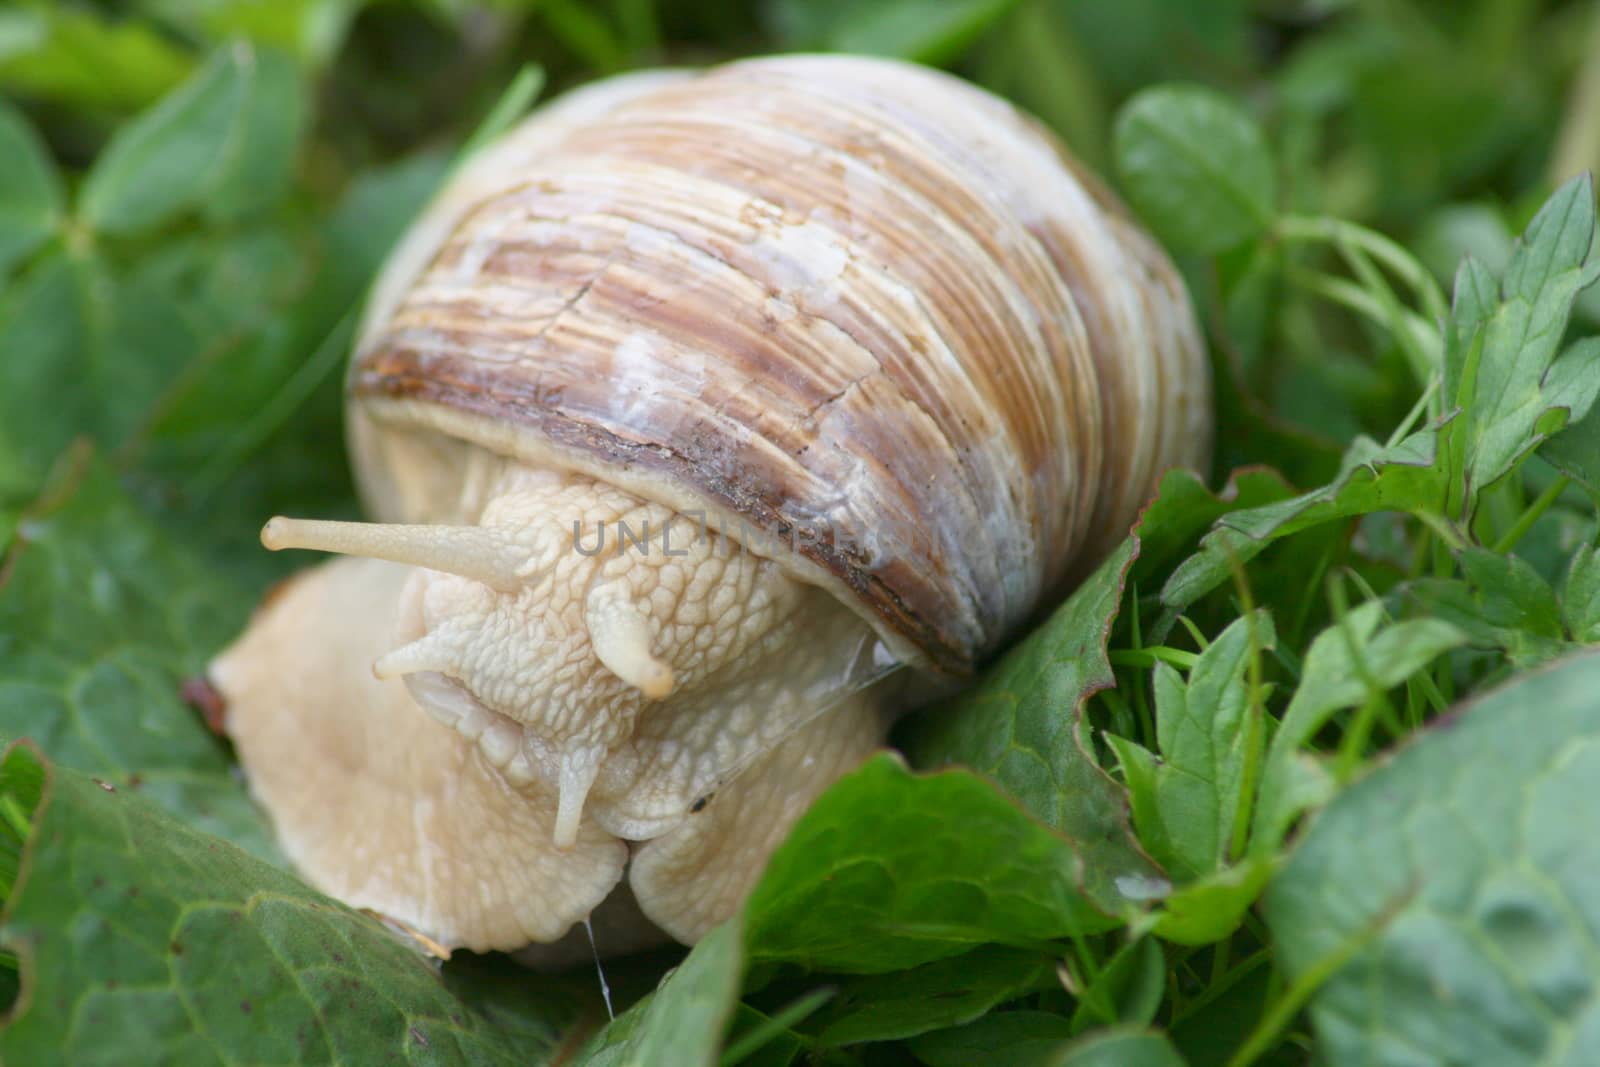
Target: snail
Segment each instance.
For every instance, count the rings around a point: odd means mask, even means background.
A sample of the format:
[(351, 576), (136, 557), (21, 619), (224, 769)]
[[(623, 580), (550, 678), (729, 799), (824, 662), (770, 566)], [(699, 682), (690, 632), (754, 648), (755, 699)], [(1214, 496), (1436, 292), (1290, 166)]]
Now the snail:
[(447, 948), (508, 949), (557, 941), (590, 915), (609, 921), (610, 950), (660, 931), (689, 943), (735, 910), (791, 824), (828, 785), (885, 743), (891, 720), (916, 696), (968, 675), (1122, 537), (1166, 468), (1204, 465), (1210, 442), (1209, 372), (1185, 290), (1164, 253), (1044, 129), (999, 99), (948, 75), (890, 60), (792, 55), (614, 77), (565, 94), (464, 163), (392, 255), (372, 290), (347, 377), (349, 449), (370, 524), (272, 518), (263, 543), (341, 554), (282, 586), (208, 668), (245, 773), (289, 860), (322, 891), (397, 919)]

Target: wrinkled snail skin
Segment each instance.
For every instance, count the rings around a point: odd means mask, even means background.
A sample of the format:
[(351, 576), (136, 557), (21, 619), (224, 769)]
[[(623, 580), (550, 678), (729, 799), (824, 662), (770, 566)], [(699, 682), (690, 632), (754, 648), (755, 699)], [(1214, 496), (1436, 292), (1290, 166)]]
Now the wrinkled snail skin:
[(1205, 465), (1210, 438), (1209, 375), (1185, 292), (1166, 256), (1041, 128), (995, 98), (942, 74), (880, 59), (802, 56), (739, 62), (707, 71), (628, 74), (567, 94), (465, 164), (395, 252), (375, 287), (348, 377), (351, 453), (372, 525), (273, 519), (263, 541), (348, 555), (291, 580), (211, 667), (244, 768), (290, 859), (320, 889), (405, 922), (445, 945), (487, 949), (555, 941), (592, 912), (614, 916), (618, 946), (660, 931), (690, 942), (735, 910), (788, 828), (823, 789), (883, 743), (904, 678), (961, 678), (986, 659), (1042, 604), (1120, 539), (1166, 468)]

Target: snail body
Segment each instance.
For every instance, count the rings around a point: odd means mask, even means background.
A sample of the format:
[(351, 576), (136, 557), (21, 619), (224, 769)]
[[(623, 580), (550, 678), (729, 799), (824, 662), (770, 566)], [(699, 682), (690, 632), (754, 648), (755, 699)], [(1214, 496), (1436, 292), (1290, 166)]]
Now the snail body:
[(396, 251), (374, 289), (348, 377), (350, 444), (370, 524), (271, 520), (266, 544), (347, 554), (293, 581), (211, 667), (241, 759), (290, 859), (320, 888), (408, 923), (446, 946), (501, 948), (555, 940), (625, 884), (645, 919), (687, 942), (733, 911), (788, 827), (823, 788), (881, 744), (897, 705), (895, 674), (959, 679), (985, 660), (1053, 593), (1117, 541), (1166, 468), (1204, 463), (1210, 430), (1206, 362), (1180, 281), (1159, 249), (1044, 131), (1000, 101), (945, 75), (880, 59), (802, 56), (739, 62), (707, 71), (628, 74), (566, 95), (466, 163)]

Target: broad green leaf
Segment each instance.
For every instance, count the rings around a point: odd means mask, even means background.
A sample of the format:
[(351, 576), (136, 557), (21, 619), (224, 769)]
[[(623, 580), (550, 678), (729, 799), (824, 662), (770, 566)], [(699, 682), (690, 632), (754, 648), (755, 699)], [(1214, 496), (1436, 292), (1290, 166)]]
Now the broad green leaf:
[(1200, 86), (1167, 85), (1144, 90), (1126, 104), (1117, 118), (1113, 146), (1118, 176), (1132, 204), (1152, 227), (1178, 251), (1215, 255), (1264, 233), (1274, 218), (1277, 194), (1273, 162), (1258, 124), (1230, 97)]
[(1130, 1027), (1110, 1029), (1093, 1033), (1074, 1041), (1062, 1051), (1059, 1057), (1051, 1062), (1054, 1067), (1184, 1067), (1183, 1059), (1165, 1036), (1156, 1032)]
[(837, 994), (806, 1028), (815, 1031), (817, 1044), (828, 1047), (903, 1038), (972, 1021), (998, 1005), (1030, 993), (1059, 986), (1052, 957), (1036, 951), (993, 945), (889, 975), (855, 977), (842, 983)]
[(241, 43), (221, 48), (188, 81), (117, 133), (85, 180), (80, 209), (85, 222), (100, 233), (129, 234), (151, 230), (186, 212), (199, 211), (212, 220), (237, 220), (278, 199), (292, 171), (305, 109), (299, 74), (290, 60), (275, 52)]
[[(1290, 499), (1230, 513), (1202, 540), (1200, 550), (1179, 566), (1160, 592), (1170, 618), (1228, 579), (1235, 564), (1244, 564), (1272, 542), (1322, 522), (1380, 511), (1442, 507), (1445, 476), (1436, 464), (1437, 432), (1426, 429), (1386, 448), (1365, 437), (1357, 438), (1344, 455), (1338, 475), (1326, 486)], [(1158, 627), (1158, 633), (1170, 624), (1170, 620)]]
[(1220, 870), (1179, 888), (1162, 901), (1160, 909), (1153, 913), (1150, 928), (1155, 935), (1173, 943), (1198, 946), (1222, 941), (1239, 928), (1245, 914), (1261, 894), (1273, 870), (1272, 861), (1257, 857), (1247, 857), (1237, 865)]
[(1600, 553), (1593, 544), (1583, 546), (1574, 555), (1563, 582), (1560, 599), (1563, 622), (1572, 640), (1581, 643), (1600, 643)]
[[(135, 792), (57, 765), (49, 767), (21, 880), (0, 915), (0, 940), (17, 952), (25, 973), (22, 999), (0, 1034), (0, 1055), (13, 1064), (312, 1062), (538, 1063), (554, 1049), (572, 1008), (565, 998), (540, 997), (532, 980), (516, 1030), (501, 1029), (450, 993), (435, 966), (379, 924), (304, 887), (290, 876), (221, 841), (180, 824)], [(16, 746), (5, 757), (40, 762), (28, 749)]]
[(1075, 1033), (1070, 1020), (1063, 1016), (1036, 1011), (1020, 1010), (990, 1014), (965, 1026), (922, 1035), (908, 1042), (918, 1060), (930, 1067), (970, 1067), (978, 1063), (1003, 1063), (1010, 1067), (1053, 1067), (1060, 1062), (1063, 1050)]
[(57, 252), (43, 257), (0, 292), (0, 351), (5, 352), (6, 384), (0, 391), (0, 467), (17, 472), (8, 480), (32, 490), (52, 461), (74, 436), (95, 426), (99, 403), (81, 387), (84, 378), (83, 355), (93, 347), (86, 268)]
[(167, 91), (188, 73), (193, 63), (189, 55), (144, 21), (129, 19), (110, 20), (86, 5), (18, 5), (0, 12), (0, 86), (20, 94), (50, 99), (70, 106), (124, 111), (142, 107)]
[(1600, 997), (1595, 930), (1600, 927), (1600, 839), (1591, 831), (1595, 784), (1600, 768), (1600, 654), (1590, 652), (1517, 679), (1435, 726), (1333, 801), (1314, 823), (1266, 895), (1266, 915), (1289, 980), (1350, 955), (1315, 994), (1311, 1007), (1320, 1056), (1327, 1061), (1415, 1065), (1421, 1049), (1430, 1063), (1572, 1064), (1600, 1061)]
[[(1149, 778), (1149, 790), (1134, 789), (1133, 813), (1139, 838), (1157, 861), (1182, 882), (1217, 871), (1228, 861), (1244, 784), (1244, 769), (1251, 740), (1248, 687), (1244, 678), (1251, 658), (1275, 647), (1276, 639), (1269, 615), (1261, 612), (1237, 620), (1204, 650), (1186, 680), (1166, 663), (1157, 663), (1153, 680), (1160, 762), (1146, 753), (1138, 772), (1128, 773), (1134, 743), (1121, 739), (1113, 744), (1120, 757), (1127, 756), (1124, 769), (1131, 782), (1136, 775)], [(1254, 743), (1261, 745), (1265, 737), (1258, 725)]]
[(898, 57), (929, 63), (943, 63), (959, 55), (979, 34), (1016, 6), (1019, 0), (885, 0), (867, 5), (849, 0), (780, 0), (772, 6), (771, 19), (789, 49), (813, 49)]
[(1327, 800), (1332, 780), (1307, 772), (1300, 754), (1336, 710), (1356, 706), (1401, 683), (1447, 651), (1462, 644), (1467, 636), (1451, 624), (1431, 618), (1383, 625), (1383, 604), (1370, 601), (1352, 609), (1314, 639), (1302, 665), (1300, 682), (1273, 737), (1266, 756), (1252, 836), (1252, 854), (1258, 857), (1271, 856), (1282, 842), (1296, 815)]
[(1109, 557), (1044, 624), (988, 671), (974, 689), (915, 723), (908, 750), (918, 766), (966, 765), (988, 776), (1036, 816), (1082, 845), (1085, 862), (1085, 891), (1114, 911), (1122, 894), (1114, 886), (1114, 878), (1155, 878), (1157, 873), (1139, 853), (1127, 825), (1126, 802), (1120, 788), (1105, 775), (1086, 748), (1081, 723), (1082, 703), (1089, 695), (1112, 684), (1113, 677), (1105, 655), (1106, 640), (1121, 599), (1124, 577), (1138, 545), (1131, 538)]
[(577, 1063), (586, 1067), (650, 1067), (668, 1063), (685, 1067), (716, 1067), (724, 1033), (733, 1015), (743, 971), (740, 922), (735, 918), (715, 928), (699, 942), (680, 965), (666, 976), (653, 994), (614, 1020), (585, 1049)]
[(1462, 569), (1478, 596), (1483, 619), (1492, 625), (1522, 630), (1537, 636), (1559, 640), (1563, 633), (1560, 611), (1554, 591), (1528, 563), (1513, 555), (1504, 555), (1479, 548), (1468, 548), (1459, 555)]
[(0, 350), (6, 351), (7, 387), (0, 391), (0, 453), (15, 467), (29, 472), (31, 488), (63, 449), (77, 437), (89, 436), (109, 450), (125, 444), (141, 428), (176, 375), (202, 353), (203, 335), (181, 293), (153, 284), (142, 275), (121, 276), (95, 255), (52, 250), (34, 262), (0, 298)]
[(1407, 594), (1421, 609), (1458, 628), (1476, 646), (1501, 648), (1516, 667), (1531, 667), (1561, 655), (1571, 648), (1566, 639), (1556, 595), (1545, 580), (1526, 562), (1516, 556), (1502, 555), (1473, 547), (1460, 553), (1464, 579), (1424, 579), (1411, 583)]
[(235, 775), (223, 744), (179, 697), (182, 680), (200, 674), (209, 655), (242, 625), (254, 598), (173, 548), (151, 521), (132, 504), (101, 465), (96, 463), (57, 485), (22, 519), (0, 596), (0, 739), (32, 738), (51, 759), (143, 795), (180, 818), (265, 856), (274, 855), (268, 832)]
[(1588, 414), (1571, 422), (1563, 429), (1551, 436), (1539, 449), (1540, 456), (1595, 494), (1600, 495), (1600, 409), (1591, 407)]
[(1119, 915), (1162, 886), (1135, 855), (1126, 866), (1093, 871), (1104, 850), (1087, 847), (1042, 825), (977, 776), (959, 769), (914, 776), (892, 755), (882, 755), (840, 780), (813, 805), (772, 857), (746, 908), (746, 944), (750, 959), (798, 963), (811, 968), (875, 974), (920, 965), (991, 943), (1025, 946), (1113, 927)]
[(6, 162), (0, 169), (0, 280), (4, 279), (14, 265), (26, 259), (54, 233), (60, 222), (63, 203), (61, 180), (47, 151), (26, 118), (0, 100), (0, 159)]

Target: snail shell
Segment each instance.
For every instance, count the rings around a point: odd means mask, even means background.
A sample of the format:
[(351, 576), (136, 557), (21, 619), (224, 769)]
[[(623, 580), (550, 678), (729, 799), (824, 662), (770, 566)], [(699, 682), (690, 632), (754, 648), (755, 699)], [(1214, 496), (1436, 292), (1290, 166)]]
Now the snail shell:
[[(733, 63), (698, 76), (635, 74), (568, 95), (472, 164), (385, 276), (351, 371), (351, 398), (382, 435), (424, 425), (536, 463), (557, 463), (684, 511), (706, 508), (733, 529), (808, 530), (791, 565), (865, 614), (907, 660), (965, 674), (1060, 581), (1081, 553), (1102, 551), (1121, 537), (1165, 468), (1203, 461), (1209, 441), (1208, 372), (1181, 284), (1160, 250), (1041, 127), (990, 95), (933, 71), (865, 58), (807, 56)], [(390, 521), (415, 521), (427, 505), (403, 505), (381, 447), (357, 435), (373, 509)], [(901, 552), (880, 551), (875, 534), (887, 531)]]
[[(324, 888), (414, 923), (445, 942), (491, 948), (555, 937), (611, 890), (631, 856), (633, 889), (648, 917), (686, 941), (730, 911), (790, 822), (824, 786), (883, 739), (885, 699), (862, 687), (892, 661), (951, 678), (969, 674), (1051, 595), (1119, 540), (1167, 467), (1205, 465), (1210, 436), (1209, 373), (1183, 287), (1162, 252), (1042, 128), (998, 99), (941, 73), (879, 59), (802, 56), (742, 61), (700, 73), (650, 72), (611, 79), (563, 96), (465, 165), (395, 253), (375, 288), (348, 377), (351, 449), (367, 509), (397, 535), (268, 525), (269, 545), (330, 548), (458, 574), (498, 590), (555, 570), (553, 597), (565, 587), (548, 532), (421, 548), (390, 545), (431, 524), (494, 526), (497, 501), (521, 493), (520, 532), (582, 492), (581, 516), (595, 516), (594, 493), (664, 517), (697, 515), (718, 547), (736, 546), (767, 570), (719, 580), (784, 607), (784, 622), (716, 669), (674, 668), (659, 610), (594, 600), (599, 571), (578, 574), (592, 652), (635, 702), (582, 766), (544, 760), (540, 730), (502, 699), (491, 714), (416, 681), (433, 661), (416, 652), (390, 672), (412, 672), (410, 698), (392, 682), (371, 700), (351, 677), (323, 686), (365, 717), (362, 738), (329, 744), (386, 781), (384, 795), (402, 803), (417, 775), (349, 753), (396, 737), (420, 706), (453, 726), (449, 783), (474, 775), (484, 813), (510, 803), (561, 844), (507, 890), (541, 897), (509, 924), (457, 921), (415, 854), (474, 832), (469, 825), (414, 833), (372, 879), (338, 870), (340, 830), (289, 853)], [(338, 595), (291, 589), (215, 667), (246, 768), (287, 843), (325, 813), (297, 809), (271, 781), (283, 759), (285, 708), (319, 698), (281, 691), (282, 662), (381, 656), (399, 615), (439, 612), (443, 595), (409, 593), (395, 564), (372, 564)], [(304, 651), (303, 612), (336, 612), (339, 600), (370, 600), (382, 635)], [(643, 852), (679, 832), (715, 789), (716, 845)], [(569, 778), (601, 798), (587, 814), (569, 804)], [(412, 794), (431, 811), (450, 802), (437, 782)], [(738, 792), (769, 797), (772, 818), (761, 822)], [(741, 708), (738, 745), (719, 718)], [(682, 771), (682, 748), (713, 754)], [(645, 874), (673, 867), (671, 892)], [(528, 814), (560, 792), (555, 816)], [(807, 646), (784, 659), (772, 641)], [(589, 879), (584, 891), (538, 889)], [(689, 723), (652, 735), (651, 722)]]

